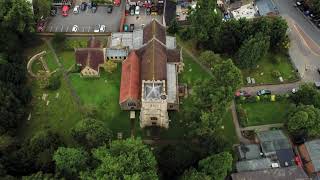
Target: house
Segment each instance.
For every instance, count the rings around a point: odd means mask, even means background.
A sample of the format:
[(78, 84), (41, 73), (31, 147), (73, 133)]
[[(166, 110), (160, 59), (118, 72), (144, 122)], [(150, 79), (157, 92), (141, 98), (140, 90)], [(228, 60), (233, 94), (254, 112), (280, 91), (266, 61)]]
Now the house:
[(76, 65), (79, 67), (80, 71), (80, 75), (83, 77), (99, 77), (100, 75), (100, 69), (101, 65), (103, 65), (105, 61), (105, 53), (103, 48), (101, 48), (101, 43), (100, 41), (95, 39), (96, 38), (91, 38), (88, 42), (88, 47), (86, 48), (76, 48), (75, 51)]
[(310, 180), (312, 179), (308, 177), (302, 168), (297, 166), (291, 166), (291, 167), (268, 169), (256, 171), (252, 171), (240, 172), (231, 174), (231, 176), (232, 180)]
[(299, 152), (303, 163), (307, 173), (311, 176), (320, 176), (320, 139), (315, 139), (317, 140), (308, 141), (298, 147)]
[(272, 168), (273, 163), (272, 162), (270, 158), (261, 158), (259, 159), (253, 159), (249, 160), (239, 161), (236, 163), (236, 168), (237, 172), (252, 171), (267, 169)]
[(243, 144), (236, 147), (238, 158), (241, 160), (248, 160), (257, 159), (261, 158), (261, 153), (260, 146), (257, 144)]
[(277, 7), (273, 1), (274, 0), (255, 0), (256, 8), (257, 6), (258, 11), (257, 11), (260, 16), (276, 15), (280, 13), (279, 12), (277, 8)]
[[(166, 36), (166, 27), (153, 18), (152, 22), (145, 26), (143, 30), (134, 31), (131, 35), (127, 33), (117, 33), (112, 39), (111, 45), (119, 45), (119, 43), (124, 44), (122, 39), (117, 39), (120, 38), (127, 37), (126, 41), (130, 50), (128, 57), (122, 64), (122, 69), (119, 104), (123, 110), (140, 110), (140, 126), (143, 128), (149, 126), (155, 126), (167, 128), (169, 127), (169, 121), (168, 110), (179, 110), (178, 79), (178, 75), (183, 69), (181, 50), (176, 49), (176, 43), (175, 38)], [(129, 37), (134, 34), (138, 35), (131, 38)]]
[(269, 131), (265, 131), (259, 132), (257, 133), (257, 137), (260, 143), (262, 151), (264, 155), (264, 156), (269, 157), (280, 164), (281, 167), (285, 167), (294, 165), (294, 154), (288, 137), (284, 135), (283, 131), (279, 130), (271, 130)]

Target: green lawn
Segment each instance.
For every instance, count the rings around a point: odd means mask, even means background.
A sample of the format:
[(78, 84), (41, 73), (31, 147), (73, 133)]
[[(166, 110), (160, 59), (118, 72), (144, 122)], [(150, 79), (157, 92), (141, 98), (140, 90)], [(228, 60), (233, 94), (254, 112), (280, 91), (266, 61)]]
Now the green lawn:
[(60, 61), (66, 70), (67, 70), (72, 66), (75, 64), (75, 55), (74, 51), (64, 51), (60, 52), (57, 52), (59, 57)]
[(119, 63), (117, 70), (112, 74), (104, 72), (102, 69), (100, 72), (100, 78), (82, 78), (78, 73), (70, 74), (70, 78), (71, 82), (77, 93), (80, 97), (84, 106), (92, 107), (97, 110), (97, 118), (107, 123), (108, 127), (115, 133), (120, 132), (124, 133), (125, 136), (129, 136), (130, 130), (130, 125), (129, 112), (121, 111), (119, 103), (119, 95), (121, 75), (121, 67)]
[(225, 115), (223, 119), (223, 123), (222, 121), (223, 126), (222, 133), (225, 137), (227, 139), (233, 143), (231, 144), (238, 144), (239, 142), (238, 138), (236, 134), (234, 125), (233, 123), (232, 114), (231, 110), (228, 110)]
[[(248, 71), (250, 70), (242, 70), (244, 81), (245, 83), (247, 77), (252, 77), (255, 79), (256, 83), (257, 84), (272, 83), (280, 83), (279, 78), (274, 78), (273, 73), (275, 70), (280, 72), (285, 82), (293, 81), (298, 79), (297, 75), (291, 63), (289, 58), (285, 55), (279, 54), (274, 54), (268, 53), (258, 64), (259, 67), (254, 70)], [(277, 58), (279, 63), (273, 63), (273, 59), (274, 59)]]
[(245, 110), (247, 114), (248, 118), (248, 125), (246, 126), (252, 126), (269, 124), (280, 123), (284, 123), (286, 119), (288, 111), (289, 111), (290, 107), (290, 103), (286, 100), (281, 100), (283, 101), (269, 102), (263, 102), (243, 103), (241, 104), (242, 106)]

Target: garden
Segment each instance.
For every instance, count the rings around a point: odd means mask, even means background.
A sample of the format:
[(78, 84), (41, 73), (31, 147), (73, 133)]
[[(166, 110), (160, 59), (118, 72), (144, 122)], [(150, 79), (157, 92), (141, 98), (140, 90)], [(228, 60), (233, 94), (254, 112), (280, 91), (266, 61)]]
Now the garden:
[(266, 95), (264, 96), (254, 96), (247, 98), (242, 97), (236, 100), (237, 104), (236, 107), (238, 115), (239, 122), (242, 127), (254, 126), (271, 124), (280, 123), (285, 123), (287, 116), (289, 112), (292, 107), (291, 102), (288, 100), (286, 95), (274, 95), (270, 96)]

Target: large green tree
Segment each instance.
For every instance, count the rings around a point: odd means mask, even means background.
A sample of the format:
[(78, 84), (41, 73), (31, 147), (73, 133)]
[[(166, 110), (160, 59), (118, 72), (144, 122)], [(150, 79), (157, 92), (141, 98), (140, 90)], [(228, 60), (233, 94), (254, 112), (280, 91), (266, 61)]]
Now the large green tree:
[(189, 18), (192, 27), (193, 37), (205, 45), (209, 45), (210, 44), (206, 44), (210, 42), (212, 44), (216, 42), (218, 42), (219, 38), (220, 28), (221, 28), (222, 18), (219, 11), (216, 6), (217, 6), (216, 0), (209, 0), (211, 1), (203, 0), (198, 0), (197, 3), (196, 8), (190, 13)]
[(181, 176), (181, 180), (212, 180), (211, 177), (202, 172), (198, 172), (196, 169), (192, 168), (192, 169), (185, 171), (182, 177)]
[(89, 156), (87, 152), (83, 150), (75, 148), (73, 148), (59, 147), (54, 154), (53, 158), (55, 162), (57, 170), (64, 175), (68, 177), (77, 177), (77, 176), (79, 172), (88, 168), (88, 164)]
[(85, 180), (102, 179), (134, 179), (149, 180), (158, 179), (157, 175), (156, 162), (154, 155), (148, 147), (144, 145), (141, 139), (135, 139), (131, 138), (131, 139), (111, 141), (110, 147), (104, 146), (93, 150), (93, 157), (98, 160), (98, 164), (96, 168), (90, 171), (83, 172), (80, 178)]
[(296, 134), (302, 132), (302, 131), (307, 132), (307, 135), (313, 137), (319, 137), (320, 133), (320, 109), (315, 108), (314, 106), (308, 105), (301, 105), (295, 109), (289, 114), (288, 119), (287, 125), (288, 129), (291, 134)]
[(100, 146), (106, 144), (111, 140), (112, 136), (112, 132), (106, 126), (104, 122), (95, 119), (89, 118), (81, 121), (77, 123), (75, 127), (72, 129), (71, 134), (77, 143), (88, 149), (89, 149)]
[(231, 154), (227, 152), (220, 152), (222, 153), (215, 154), (208, 157), (204, 159), (199, 162), (198, 167), (199, 171), (202, 172), (210, 177), (214, 180), (224, 180), (228, 173), (229, 172), (232, 170), (232, 163), (233, 159)]
[(308, 84), (303, 84), (299, 87), (299, 91), (292, 95), (291, 94), (291, 98), (295, 104), (313, 105), (318, 108), (320, 108), (320, 92), (315, 88), (314, 84), (310, 84), (312, 83)]
[(212, 51), (205, 51), (201, 53), (198, 59), (202, 64), (209, 68), (211, 68), (215, 65), (214, 64), (222, 62), (222, 59), (219, 54), (216, 54)]
[(33, 8), (36, 19), (38, 20), (42, 18), (44, 19), (48, 17), (50, 15), (50, 11), (52, 0), (33, 0)]
[(259, 33), (245, 41), (241, 47), (240, 48), (237, 55), (236, 61), (235, 61), (238, 67), (243, 68), (247, 68), (251, 69), (255, 67), (264, 55), (265, 56), (269, 49), (270, 43), (270, 39), (269, 37), (262, 34), (263, 33)]

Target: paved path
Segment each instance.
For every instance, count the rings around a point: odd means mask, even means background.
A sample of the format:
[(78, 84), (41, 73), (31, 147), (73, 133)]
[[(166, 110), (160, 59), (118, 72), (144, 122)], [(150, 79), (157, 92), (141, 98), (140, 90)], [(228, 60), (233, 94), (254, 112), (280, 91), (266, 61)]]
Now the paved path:
[(54, 58), (59, 67), (62, 71), (64, 79), (65, 80), (67, 85), (71, 92), (71, 94), (77, 104), (80, 108), (81, 103), (81, 99), (80, 98), (77, 94), (71, 83), (68, 75), (66, 70), (60, 61), (56, 53), (54, 48), (52, 46), (51, 42), (46, 39), (44, 39), (49, 48), (52, 52), (54, 56)]
[(237, 114), (235, 105), (235, 101), (233, 100), (231, 105), (231, 109), (233, 120), (233, 121), (235, 128), (236, 133), (238, 138), (240, 142), (246, 144), (250, 144), (250, 140), (249, 140), (244, 137), (243, 136), (241, 132), (241, 129), (239, 123)]

